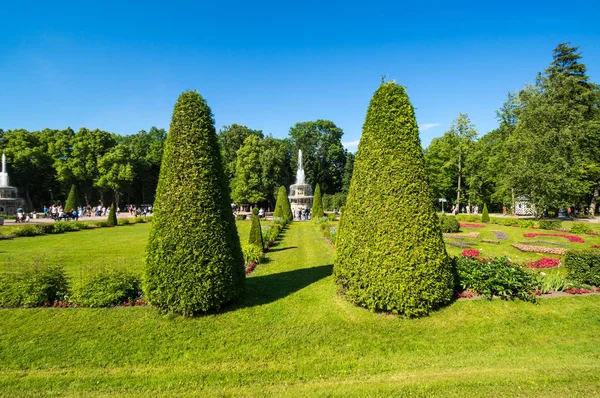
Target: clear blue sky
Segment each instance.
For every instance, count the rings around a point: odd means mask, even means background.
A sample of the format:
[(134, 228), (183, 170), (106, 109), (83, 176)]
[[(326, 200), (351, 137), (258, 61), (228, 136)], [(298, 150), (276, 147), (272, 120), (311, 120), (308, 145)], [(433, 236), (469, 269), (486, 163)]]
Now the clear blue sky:
[(496, 126), (495, 111), (501, 106), (508, 91), (520, 89), (551, 63), (552, 49), (563, 40), (579, 45), (592, 80), (600, 83), (600, 3), (596, 1), (482, 2), (411, 2), (409, 6), (399, 2), (263, 2), (141, 1), (123, 2), (51, 2), (47, 1), (3, 2), (0, 8), (0, 129), (98, 128), (121, 134), (131, 134), (154, 125), (168, 129), (172, 110), (180, 91), (195, 89), (206, 98), (214, 113), (217, 128), (236, 122), (283, 139), (293, 123), (321, 118), (332, 120), (345, 131), (344, 143), (358, 142), (369, 101), (383, 74), (405, 86), (416, 110), (424, 146), (434, 137), (442, 135), (460, 111), (468, 113), (482, 135)]

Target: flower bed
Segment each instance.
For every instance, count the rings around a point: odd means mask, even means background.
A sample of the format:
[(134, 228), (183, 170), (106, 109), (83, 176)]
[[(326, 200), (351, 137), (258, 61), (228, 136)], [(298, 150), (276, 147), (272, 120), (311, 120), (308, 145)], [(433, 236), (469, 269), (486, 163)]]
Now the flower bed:
[(471, 247), (475, 245), (475, 243), (469, 242), (465, 242), (447, 241), (446, 244), (457, 247), (462, 248), (466, 248)]
[(246, 268), (245, 273), (247, 276), (253, 272), (256, 267), (256, 263), (254, 262), (250, 262)]
[(463, 228), (482, 228), (486, 226), (485, 224), (475, 223), (460, 223), (460, 227)]
[(500, 241), (498, 240), (482, 239), (482, 242), (496, 244), (500, 244)]
[(551, 248), (539, 246), (522, 245), (518, 244), (513, 244), (512, 246), (521, 251), (526, 252), (545, 253), (550, 254), (563, 255), (566, 253), (566, 249), (558, 248)]
[(592, 248), (599, 249), (600, 249), (600, 245), (593, 245)]
[(585, 234), (594, 236), (598, 236), (599, 234), (596, 232), (592, 231), (589, 231), (585, 232)]
[(467, 249), (462, 252), (462, 256), (465, 257), (478, 257), (479, 255), (479, 251), (476, 249)]
[(584, 240), (580, 237), (572, 235), (564, 234), (541, 233), (540, 233), (525, 233), (524, 236), (527, 237), (547, 236), (551, 236), (562, 237), (567, 239), (571, 242), (582, 243), (584, 243)]
[(525, 266), (531, 268), (552, 268), (560, 265), (560, 259), (550, 258), (545, 257), (537, 261), (526, 263)]
[[(591, 293), (593, 292), (593, 290), (581, 288), (570, 288), (565, 290), (566, 293), (574, 295), (580, 294)], [(599, 289), (596, 289), (596, 291), (600, 291)]]
[(470, 232), (472, 233), (461, 234), (447, 233), (443, 233), (443, 236), (446, 238), (455, 238), (459, 239), (466, 238), (478, 238), (480, 234), (479, 232)]

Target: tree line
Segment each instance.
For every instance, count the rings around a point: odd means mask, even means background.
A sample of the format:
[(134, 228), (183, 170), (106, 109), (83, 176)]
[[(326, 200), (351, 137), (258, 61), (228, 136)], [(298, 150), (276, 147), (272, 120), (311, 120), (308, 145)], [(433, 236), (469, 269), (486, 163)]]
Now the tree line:
[[(153, 204), (163, 155), (163, 147), (168, 132), (153, 126), (148, 131), (142, 130), (136, 134), (124, 136), (97, 129), (46, 129), (39, 131), (20, 129), (0, 131), (0, 151), (6, 154), (11, 185), (16, 186), (26, 202), (26, 207), (31, 210), (53, 203), (64, 202), (72, 185), (77, 186), (84, 204), (93, 206), (99, 204)], [(298, 149), (304, 153), (304, 166), (307, 182), (314, 186), (319, 182), (325, 193), (339, 195), (348, 189), (352, 172), (353, 154), (346, 151), (341, 142), (343, 131), (330, 121), (318, 120), (298, 123), (291, 127), (288, 138), (280, 139), (264, 135), (262, 131), (235, 124), (223, 127), (217, 134), (224, 171), (228, 179), (232, 198), (235, 203), (257, 205), (273, 209), (278, 186), (294, 184)]]
[(506, 101), (497, 112), (498, 127), (480, 138), (468, 115), (461, 113), (442, 137), (433, 139), (425, 151), (425, 160), (435, 198), (445, 198), (461, 207), (470, 204), (488, 204), (492, 209), (514, 208), (514, 202), (522, 198), (534, 205), (540, 215), (542, 208), (557, 212), (559, 208), (571, 207), (593, 214), (597, 213), (597, 202), (600, 191), (600, 87), (591, 82), (578, 47), (562, 42), (553, 51), (553, 58), (548, 68), (538, 74), (534, 82), (517, 91), (509, 93)]

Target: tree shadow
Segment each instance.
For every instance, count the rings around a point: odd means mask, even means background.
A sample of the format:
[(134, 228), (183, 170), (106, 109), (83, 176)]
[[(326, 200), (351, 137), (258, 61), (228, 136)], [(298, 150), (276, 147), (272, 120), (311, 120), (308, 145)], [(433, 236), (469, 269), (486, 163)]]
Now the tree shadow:
[(332, 274), (333, 264), (306, 268), (274, 274), (247, 278), (246, 283), (246, 291), (242, 300), (226, 309), (225, 312), (233, 311), (242, 308), (258, 306), (274, 302), (302, 289)]
[(290, 246), (286, 247), (272, 249), (269, 249), (268, 253), (272, 252), (276, 252), (283, 251), (291, 249), (295, 249), (298, 247), (296, 246)]

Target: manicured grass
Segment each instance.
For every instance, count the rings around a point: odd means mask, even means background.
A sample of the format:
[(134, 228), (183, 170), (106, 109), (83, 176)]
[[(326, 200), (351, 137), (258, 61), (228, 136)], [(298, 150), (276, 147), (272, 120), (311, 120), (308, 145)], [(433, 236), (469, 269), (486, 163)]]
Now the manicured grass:
[[(386, 396), (395, 395), (450, 396), (591, 396), (600, 391), (600, 344), (600, 296), (572, 297), (540, 300), (539, 304), (497, 300), (458, 301), (424, 319), (406, 319), (375, 313), (356, 307), (338, 296), (332, 276), (333, 252), (312, 223), (295, 223), (283, 233), (283, 238), (268, 254), (268, 261), (260, 265), (247, 281), (247, 293), (242, 301), (221, 313), (191, 319), (159, 313), (152, 308), (78, 309), (17, 309), (0, 311), (0, 396), (178, 396), (187, 395), (246, 396)], [(142, 225), (121, 228), (135, 234), (134, 228), (148, 228)]]

